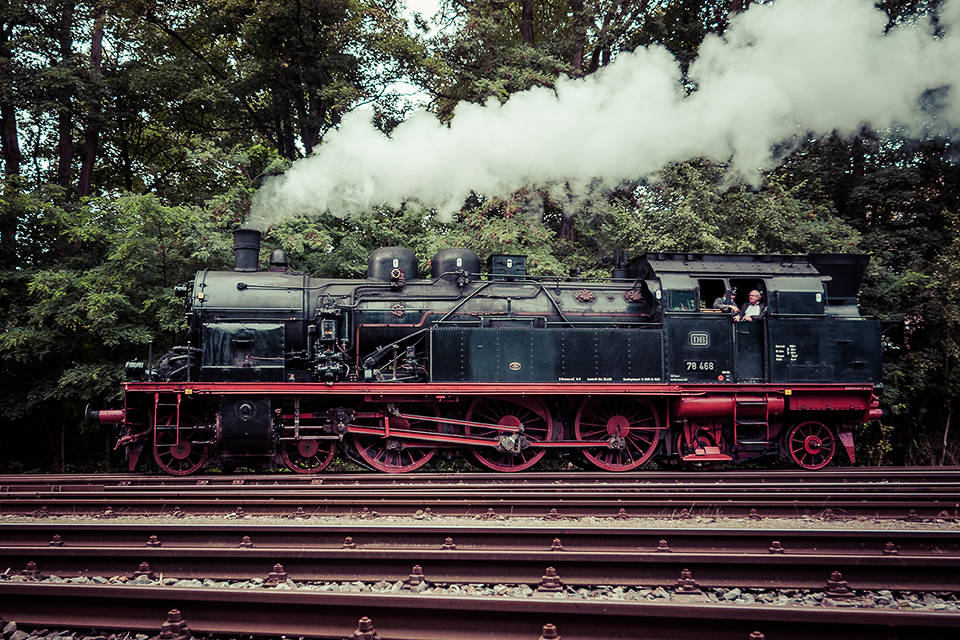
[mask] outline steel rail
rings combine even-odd
[[[26,569],[29,562],[35,563],[36,571],[61,578],[99,576],[105,578],[126,575],[132,579],[145,561],[154,575],[181,580],[247,581],[253,578],[266,579],[278,563],[294,582],[394,582],[409,578],[415,565],[421,567],[426,581],[444,584],[539,584],[549,566],[554,568],[564,584],[576,587],[610,585],[637,587],[671,587],[687,569],[702,587],[805,589],[823,589],[834,572],[839,570],[851,589],[960,592],[960,556],[936,554],[902,556],[794,553],[778,555],[763,553],[661,553],[645,551],[552,551],[403,549],[305,549],[258,547],[251,548],[167,547],[46,547],[0,547],[0,566]]]
[[[763,483],[774,480],[812,484],[824,482],[881,482],[889,484],[904,482],[955,482],[960,480],[960,466],[948,467],[833,467],[812,472],[801,469],[746,470],[735,468],[718,469],[707,471],[682,471],[666,469],[635,471],[620,473],[584,470],[566,471],[527,471],[516,474],[499,474],[488,472],[450,472],[420,471],[408,474],[350,473],[325,472],[315,476],[286,472],[251,474],[203,474],[199,476],[179,477],[155,473],[41,474],[0,474],[0,487],[20,485],[104,485],[125,483],[134,485],[155,484],[195,484],[199,478],[213,484],[232,484],[236,479],[251,484],[311,484],[321,478],[325,484],[347,483],[352,484],[417,484],[430,481],[448,483],[453,480],[481,484],[504,484],[565,481],[626,483],[645,482],[679,483],[718,482]]]
[[[251,485],[371,485],[375,486],[416,485],[423,483],[477,485],[548,484],[552,483],[628,485],[640,484],[701,485],[722,484],[729,486],[760,484],[798,484],[804,486],[838,483],[873,483],[888,486],[903,484],[913,487],[929,485],[951,486],[960,483],[960,467],[852,467],[824,469],[814,472],[796,469],[788,470],[740,470],[735,468],[705,471],[676,471],[652,470],[618,473],[579,470],[573,471],[530,471],[514,474],[499,474],[488,472],[420,472],[407,474],[347,473],[296,474],[287,472],[260,474],[203,474],[196,476],[178,477],[161,474],[126,473],[118,474],[16,474],[0,475],[0,492],[21,488],[25,490],[62,490],[67,487],[101,489],[110,486],[190,486],[202,482],[211,486],[240,484]]]
[[[329,524],[307,516],[282,524],[264,522],[257,519],[235,519],[213,523],[176,520],[147,523],[129,523],[119,519],[81,523],[46,520],[0,523],[0,547],[126,547],[137,550],[151,545],[167,548],[198,547],[227,549],[239,547],[246,536],[253,546],[277,549],[339,549],[350,543],[359,549],[413,549],[434,550],[452,546],[460,550],[549,551],[558,544],[564,551],[580,551],[690,553],[731,553],[905,555],[942,554],[960,556],[960,532],[952,526],[945,529],[900,529],[774,528],[746,525],[742,527],[692,526],[638,526],[626,520],[605,527],[566,525],[560,521],[539,523],[535,526],[511,526],[497,522],[490,524],[388,524],[366,519],[352,524]]]
[[[675,491],[637,487],[627,490],[569,492],[565,487],[494,492],[488,487],[475,489],[427,488],[327,488],[321,491],[304,491],[281,487],[255,489],[241,485],[237,487],[184,487],[153,491],[0,492],[0,514],[99,514],[109,510],[118,514],[160,514],[180,510],[191,514],[224,515],[239,508],[249,514],[293,515],[298,508],[313,513],[348,515],[374,511],[384,515],[409,515],[429,507],[437,515],[476,517],[491,510],[505,516],[543,517],[555,510],[563,517],[615,517],[623,510],[627,516],[685,517],[691,515],[745,517],[753,511],[765,516],[792,517],[827,515],[906,519],[913,510],[918,518],[960,518],[960,488],[929,493],[771,490],[763,486],[753,493],[731,493],[720,487],[707,491]]]
[[[23,626],[53,626],[140,631],[153,636],[170,610],[177,609],[194,633],[207,634],[277,636],[341,639],[350,636],[361,618],[369,618],[382,638],[393,640],[444,640],[487,637],[503,640],[536,640],[546,624],[554,625],[563,640],[595,640],[600,637],[642,639],[699,637],[708,640],[744,640],[754,631],[783,640],[870,640],[895,637],[901,640],[930,640],[956,637],[960,616],[955,613],[844,609],[833,607],[749,606],[667,602],[631,602],[543,597],[441,597],[419,594],[320,593],[301,590],[237,589],[28,584],[0,583],[0,615]]]
[[[375,496],[386,491],[395,496],[424,495],[441,498],[467,496],[494,491],[501,495],[522,498],[546,495],[593,497],[600,499],[652,496],[731,496],[737,498],[744,496],[772,495],[780,497],[815,498],[842,495],[857,499],[897,499],[908,495],[912,497],[938,499],[960,496],[960,488],[956,485],[889,486],[850,484],[829,484],[804,487],[771,483],[760,485],[739,486],[733,485],[686,485],[674,486],[661,484],[611,485],[575,485],[554,483],[538,485],[489,485],[431,484],[409,485],[359,486],[342,485],[301,487],[291,486],[251,486],[238,484],[230,486],[187,485],[168,487],[108,487],[101,490],[49,490],[43,491],[17,490],[0,493],[0,499],[49,497],[62,499],[75,498],[90,498],[92,493],[124,499],[129,497],[146,499],[173,495],[185,495],[210,497],[237,496],[281,496],[314,498],[329,496]]]

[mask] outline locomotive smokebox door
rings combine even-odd
[[[244,397],[225,396],[221,401],[221,446],[223,451],[228,451],[240,457],[259,456],[269,454],[271,447],[271,404],[269,398]]]

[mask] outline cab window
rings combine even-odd
[[[718,311],[713,308],[713,304],[717,299],[721,299],[725,296],[727,289],[725,281],[720,279],[702,279],[697,282],[700,290],[700,309],[706,311]]]
[[[697,311],[695,291],[691,290],[675,290],[668,292],[668,309],[671,311]]]

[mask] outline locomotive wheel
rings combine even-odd
[[[281,448],[281,457],[288,468],[298,473],[310,474],[319,473],[328,467],[334,459],[336,454],[336,445],[334,440],[316,440],[302,439],[298,441],[283,442]]]
[[[200,427],[201,422],[193,416],[180,415],[180,429],[171,428],[177,416],[169,415],[155,428],[153,455],[158,466],[166,473],[180,476],[189,475],[200,470],[206,462],[209,454],[209,445],[197,444],[197,441],[209,439]]]
[[[515,427],[523,425],[523,437],[528,441],[546,441],[552,438],[554,426],[547,408],[537,398],[523,398],[517,399],[486,397],[478,397],[472,403],[467,413],[466,420]],[[502,451],[496,448],[476,447],[472,448],[472,453],[480,464],[490,469],[501,472],[516,472],[530,468],[540,460],[546,453],[545,449],[526,448],[522,448],[516,452]],[[511,435],[511,432],[468,425],[465,429],[467,435],[483,437],[497,437],[501,435]]]
[[[577,412],[574,426],[577,440],[585,442],[597,442],[606,445],[583,449],[583,454],[587,460],[598,468],[609,471],[628,471],[643,467],[651,460],[658,448],[660,437],[660,416],[650,401],[644,398],[614,397],[586,397]]]
[[[429,444],[421,444],[416,441],[399,438],[384,438],[376,435],[354,434],[352,440],[361,458],[373,468],[388,473],[402,473],[417,470],[429,462],[436,453],[436,447]],[[440,432],[442,425],[439,421],[400,418],[390,415],[390,429],[398,429],[431,432]],[[440,413],[436,405],[425,403],[413,403],[398,406],[402,414],[425,415],[433,415],[440,419]],[[359,412],[384,411],[383,407],[368,405],[360,408]]]
[[[812,470],[820,469],[826,466],[832,461],[836,448],[836,439],[833,429],[822,423],[815,421],[806,421],[798,424],[791,428],[785,437],[785,446],[790,459],[801,468]]]
[[[692,461],[685,461],[681,458],[688,452],[699,447],[714,446],[718,446],[712,435],[704,432],[698,432],[693,443],[689,446],[687,445],[684,432],[681,429],[676,436],[675,447],[681,466],[687,469],[694,470],[704,471],[712,469],[721,463],[717,461],[700,462]],[[721,442],[721,450],[724,449]]]

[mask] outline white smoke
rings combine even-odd
[[[613,64],[582,80],[561,79],[554,90],[537,88],[513,95],[507,103],[460,104],[449,127],[422,111],[397,127],[388,140],[367,119],[355,113],[326,137],[316,154],[297,162],[286,174],[268,180],[255,197],[250,223],[262,227],[287,216],[328,211],[343,215],[364,211],[378,203],[397,206],[410,198],[448,213],[459,208],[471,191],[488,195],[505,194],[527,184],[561,181],[577,186],[597,177],[611,183],[647,176],[671,162],[700,156],[729,163],[744,178],[755,181],[760,170],[774,166],[771,148],[812,134],[852,133],[866,123],[879,130],[895,125],[910,135],[950,134],[960,128],[960,63],[960,0],[948,0],[940,12],[946,37],[936,38],[929,22],[906,23],[884,34],[887,18],[870,0],[779,0],[773,4],[756,5],[734,18],[723,37],[708,36],[689,72],[697,88],[688,94],[681,85],[679,65],[665,49],[656,46],[619,56]],[[935,114],[918,107],[924,91],[947,88],[945,106]]]

